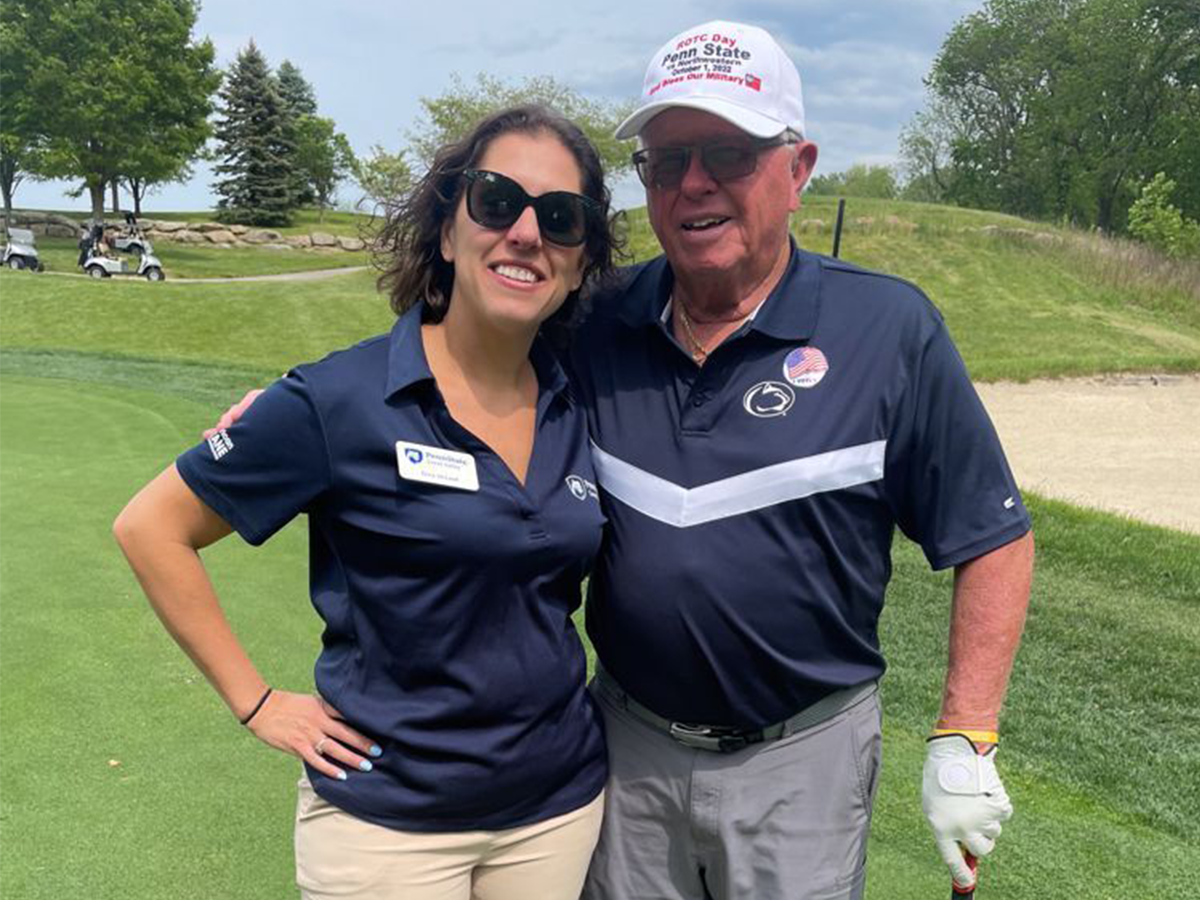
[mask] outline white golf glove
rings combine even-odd
[[[971,741],[962,735],[944,735],[928,740],[923,776],[923,809],[935,836],[937,846],[956,884],[964,888],[972,887],[976,878],[963,857],[963,847],[977,858],[991,852],[1002,829],[1000,824],[1011,817],[1013,808],[995,767],[995,746],[983,755],[977,753]]]

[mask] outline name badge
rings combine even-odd
[[[396,448],[399,473],[403,479],[468,491],[478,491],[479,487],[475,461],[471,454],[452,451],[441,448],[401,441],[396,441]]]

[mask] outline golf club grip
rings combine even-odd
[[[952,889],[951,900],[973,900],[977,883],[977,877],[976,881],[970,888],[964,889],[958,887],[957,883],[952,880]],[[973,873],[977,873],[977,859],[970,853],[964,849],[964,860]]]

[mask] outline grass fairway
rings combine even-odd
[[[210,278],[273,274],[366,265],[369,261],[366,252],[349,252],[341,250],[279,250],[252,248],[215,249],[204,245],[157,241],[153,246],[155,254],[161,261],[168,281],[178,278]],[[38,238],[38,253],[48,272],[83,274],[77,264],[79,252],[75,239],[62,238]],[[136,271],[137,258],[129,254],[119,255]]]
[[[290,830],[297,762],[263,746],[239,728],[155,620],[110,536],[111,520],[132,493],[198,436],[229,401],[292,365],[387,328],[392,318],[367,272],[319,282],[194,285],[50,278],[0,270],[0,761],[0,882],[4,896],[24,900],[232,900],[293,897]],[[1200,539],[1030,497],[1040,546],[1032,612],[1005,715],[1002,771],[1018,810],[994,857],[984,862],[980,899],[1033,900],[1054,896],[1107,900],[1172,900],[1192,893],[1200,851],[1191,820],[1200,803],[1200,710],[1194,698],[1200,654]],[[1200,370],[1200,305],[1171,292],[1120,293],[1055,249],[961,230],[987,224],[1028,225],[990,214],[893,204],[860,211],[915,220],[914,233],[867,226],[847,231],[842,256],[917,280],[943,310],[975,377],[1014,378],[1141,369]],[[919,778],[924,735],[936,714],[948,617],[949,576],[932,574],[912,546],[897,544],[895,580],[881,628],[891,667],[884,683],[886,760],[871,848],[871,900],[922,900],[947,894],[946,878],[919,810]],[[257,551],[231,538],[205,553],[227,609],[259,667],[273,684],[299,690],[310,686],[320,626],[308,603],[305,524],[298,521]],[[258,274],[304,254],[254,251],[241,274]],[[641,257],[654,251],[642,213],[632,215],[633,246]],[[224,250],[195,250],[197,271],[220,269]],[[832,217],[832,202],[814,197],[800,216]],[[829,234],[803,242],[827,252]]]
[[[223,392],[238,389],[254,372],[55,356],[56,378],[9,373],[0,381],[0,460],[3,606],[0,647],[4,668],[1,796],[5,852],[0,872],[7,896],[43,900],[140,897],[225,900],[293,896],[289,829],[296,764],[244,734],[158,625],[109,535],[110,522],[132,491],[196,438]],[[1061,896],[1156,900],[1186,895],[1200,847],[1189,824],[1200,784],[1200,717],[1192,698],[1200,635],[1200,539],[1033,499],[1041,553],[1033,609],[1005,720],[1004,774],[1018,811],[995,856],[984,864],[989,897],[1041,900],[1049,884]],[[918,807],[922,738],[936,711],[948,610],[948,578],[930,573],[916,550],[897,547],[897,578],[885,614],[883,639],[892,667],[885,681],[886,761],[871,851],[871,899],[918,900],[945,893],[945,881]],[[252,655],[273,683],[299,690],[309,686],[319,627],[307,601],[305,528],[297,522],[259,551],[229,540],[205,553],[225,603]]]

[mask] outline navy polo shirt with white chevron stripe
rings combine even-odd
[[[176,466],[189,487],[248,541],[258,545],[300,513],[308,513],[311,601],[326,625],[315,670],[316,688],[350,723],[384,749],[370,773],[351,770],[344,782],[307,769],[315,791],[333,804],[369,822],[407,831],[436,832],[507,829],[563,814],[587,804],[601,792],[608,772],[599,715],[585,686],[586,659],[570,614],[582,603],[580,585],[601,542],[603,519],[596,493],[584,417],[550,349],[535,341],[530,357],[539,382],[534,445],[524,485],[489,447],[451,418],[422,350],[420,306],[400,317],[391,332],[296,369],[270,387],[229,431],[181,455]],[[295,598],[295,616],[305,615],[303,598]]]
[[[943,569],[972,559],[1023,535],[1031,525],[995,432],[937,310],[912,284],[793,248],[786,275],[753,316],[698,367],[671,334],[668,303],[674,278],[664,257],[630,270],[620,290],[598,296],[573,345],[573,367],[589,418],[595,465],[609,527],[590,584],[586,627],[604,667],[633,698],[666,718],[682,722],[759,727],[784,720],[831,691],[877,678],[885,671],[876,629],[891,572],[890,551],[895,527],[920,544],[932,567]]]

